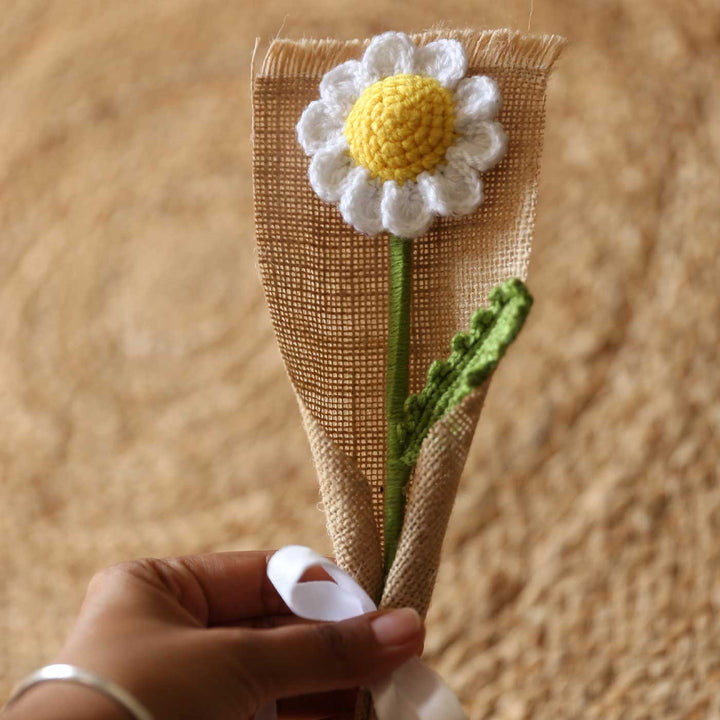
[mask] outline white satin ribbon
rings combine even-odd
[[[331,622],[344,620],[377,610],[376,605],[360,586],[346,573],[330,561],[305,546],[286,546],[274,554],[268,564],[267,573],[270,580],[290,610],[296,615],[305,619]],[[452,691],[437,674],[417,658],[413,658],[389,675],[369,688],[378,720],[467,720],[459,701]],[[299,582],[306,571],[313,567],[321,567],[335,582],[319,581]],[[262,708],[256,715],[256,720],[277,720],[276,704],[274,702]]]

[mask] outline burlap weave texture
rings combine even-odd
[[[336,208],[318,200],[307,181],[307,159],[296,141],[295,124],[307,104],[317,97],[321,75],[346,59],[361,56],[366,41],[273,41],[253,82],[255,215],[260,269],[272,319],[289,375],[300,402],[318,473],[337,559],[371,592],[376,592],[378,562],[358,559],[364,554],[380,553],[386,433],[384,405],[387,325],[388,253],[387,237],[366,238],[345,224]],[[547,75],[565,41],[557,36],[534,36],[502,31],[431,31],[412,37],[420,46],[440,37],[454,37],[464,44],[471,74],[486,74],[497,80],[504,98],[500,118],[509,136],[508,153],[500,165],[484,175],[485,201],[474,215],[438,221],[427,235],[414,241],[410,377],[411,393],[422,388],[430,362],[448,355],[451,336],[467,327],[473,310],[486,303],[490,289],[509,277],[525,278],[529,256],[542,140]],[[401,601],[424,613],[428,606],[443,537],[458,480],[480,411],[485,391],[479,391],[428,435],[410,489],[406,524],[414,526],[413,514],[435,528],[431,538],[406,532],[382,602],[387,606]],[[373,533],[345,528],[343,523],[357,523],[369,529],[371,519],[379,537],[361,549],[348,546]],[[431,485],[443,461],[442,492]],[[350,494],[343,472],[351,473],[353,490]],[[357,491],[361,482],[367,483],[369,494]],[[422,555],[412,556],[422,544]]]

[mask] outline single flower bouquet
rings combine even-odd
[[[556,36],[535,36],[503,31],[433,31],[410,37],[393,31],[366,41],[273,41],[253,80],[254,180],[259,264],[272,320],[310,441],[337,562],[380,607],[412,606],[425,615],[437,574],[442,543],[460,477],[492,372],[528,317],[532,299],[525,285],[537,190],[547,77],[564,41]]]

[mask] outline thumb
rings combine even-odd
[[[385,612],[376,612],[336,623],[300,624],[267,630],[261,630],[245,636],[245,649],[253,660],[251,673],[255,675],[254,680],[268,700],[300,694],[314,693],[366,685],[388,674],[410,658],[421,653],[424,639],[423,623],[417,612],[409,607]]]

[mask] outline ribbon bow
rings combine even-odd
[[[290,545],[276,552],[268,563],[267,574],[278,593],[294,614],[305,619],[332,622],[344,620],[377,610],[375,603],[351,577],[333,563],[307,547]],[[385,678],[375,683],[369,688],[378,720],[468,720],[456,696],[440,677],[418,658],[412,658]],[[319,581],[299,582],[308,569],[316,566],[322,568],[335,582]],[[277,720],[276,704],[274,702],[260,709],[255,720]]]

